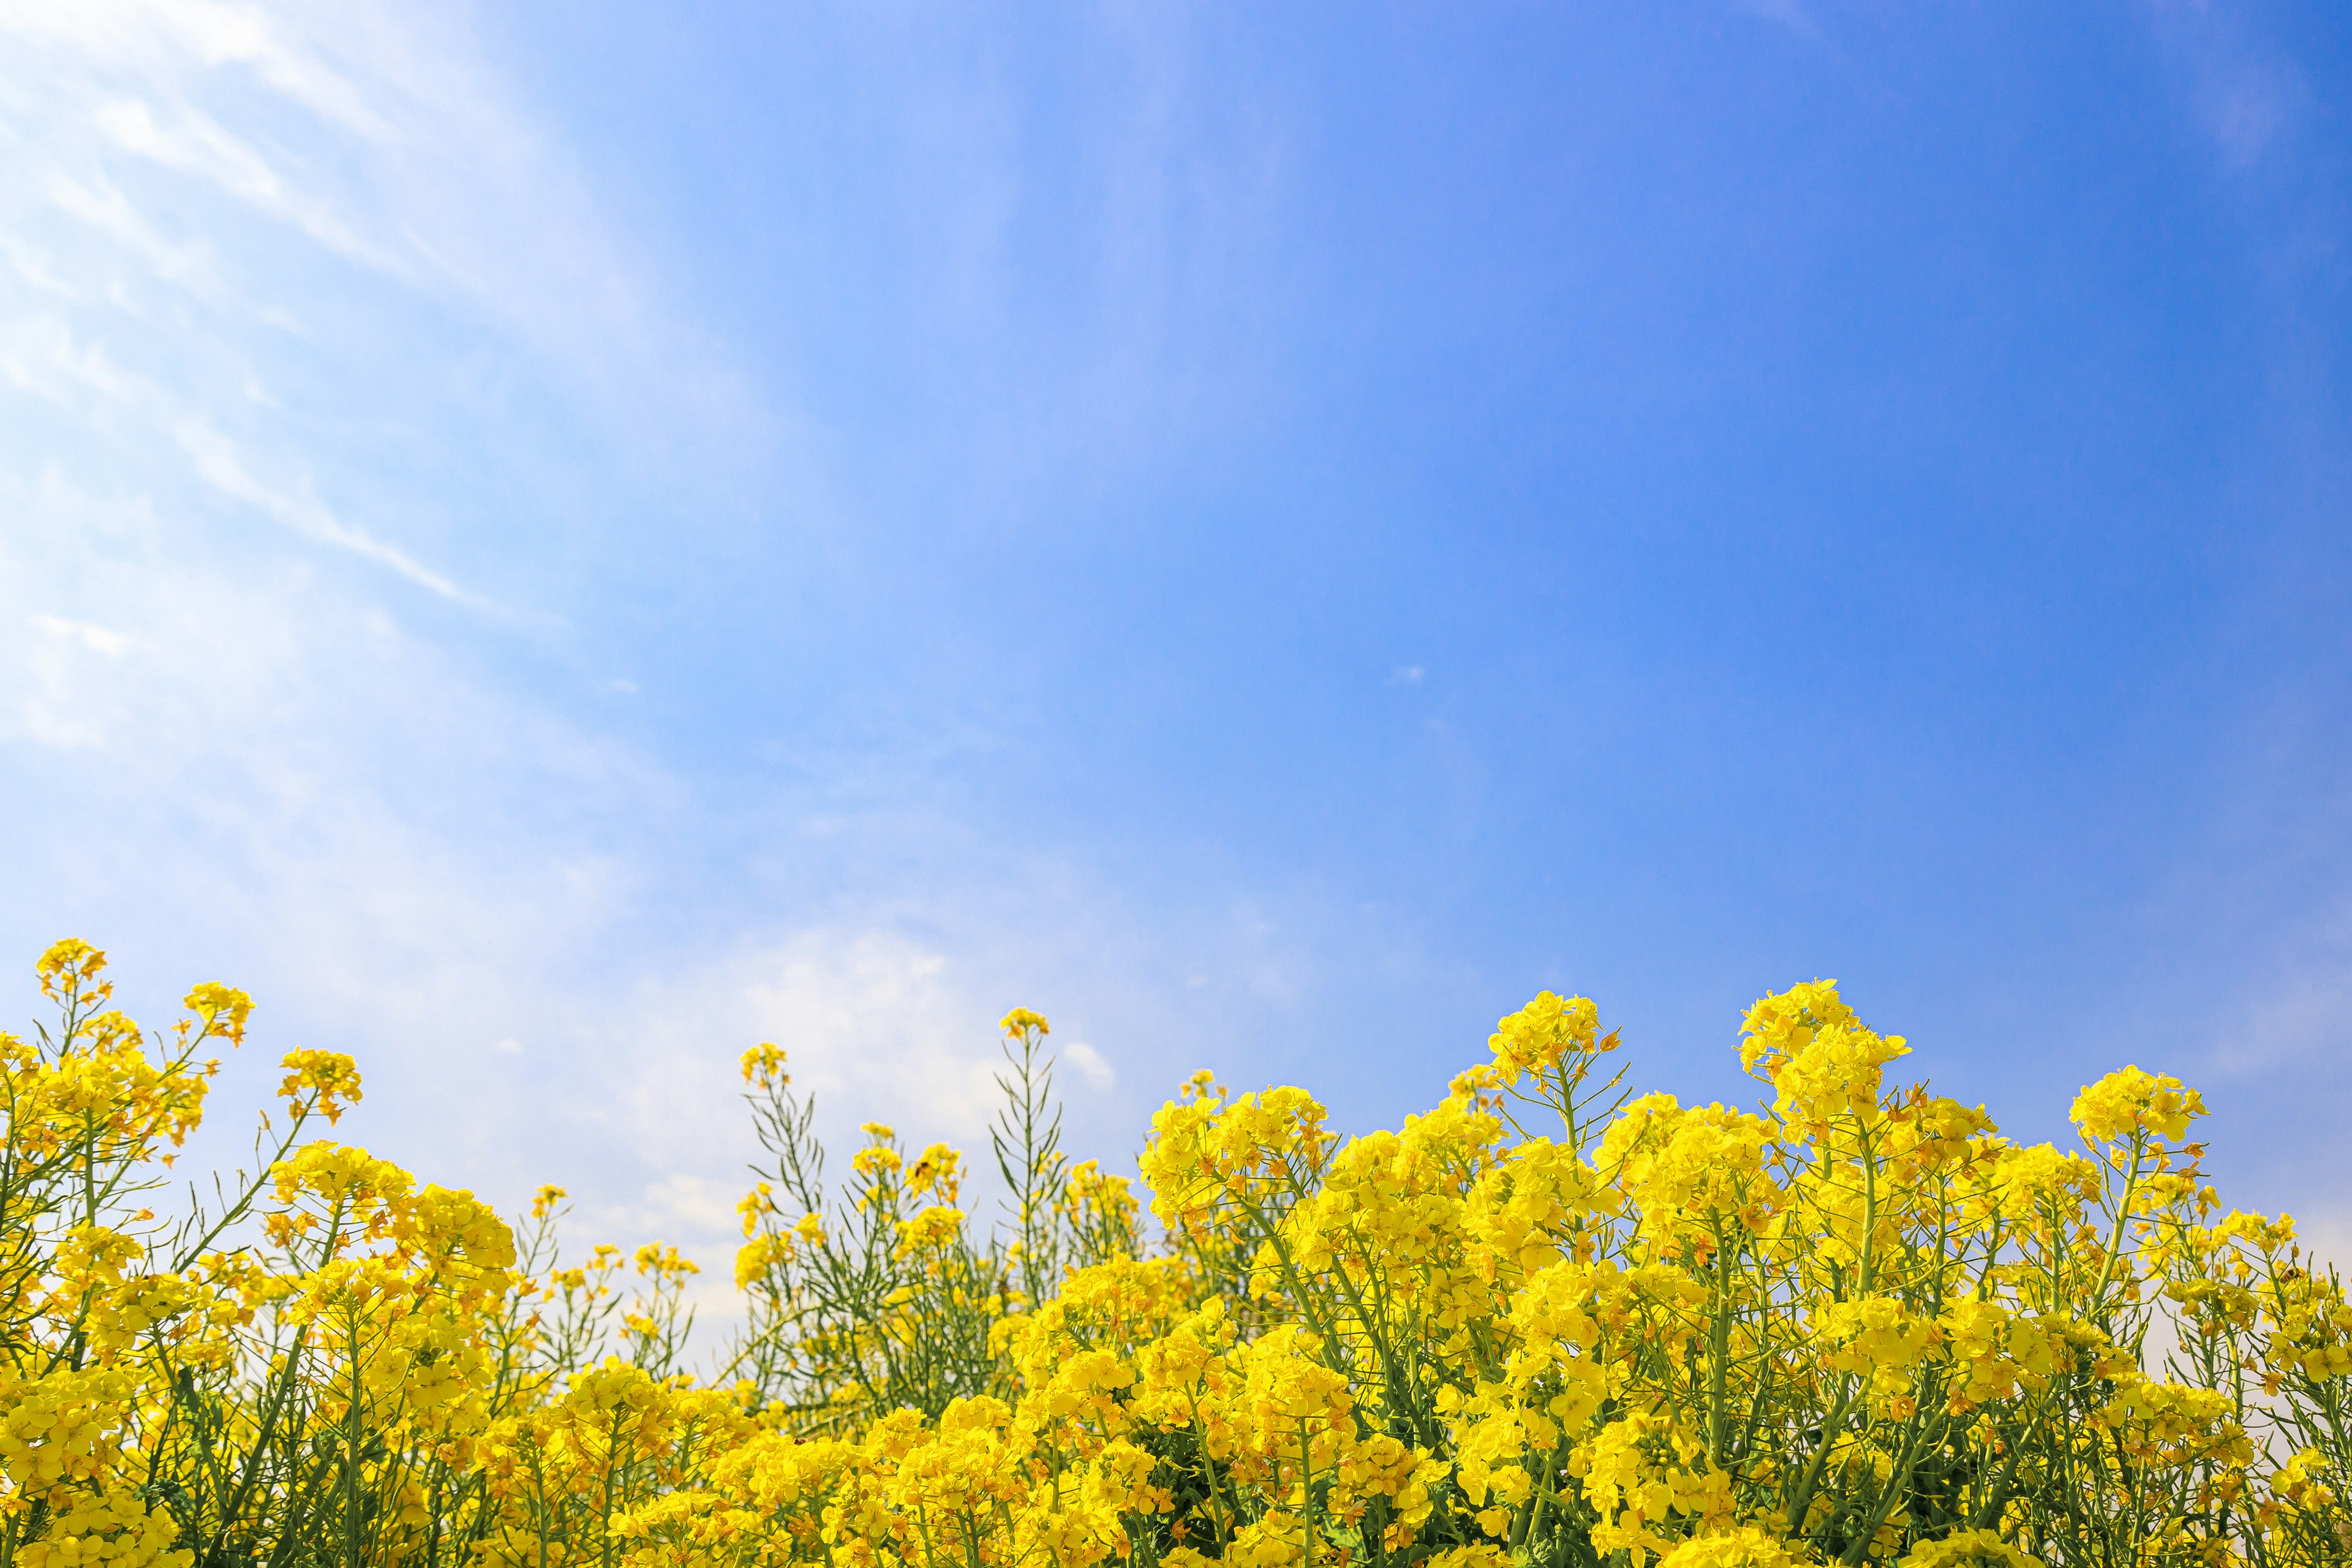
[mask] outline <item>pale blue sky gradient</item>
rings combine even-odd
[[[1184,1072],[1307,1082],[1355,1130],[1416,1110],[1536,988],[1590,993],[1625,1031],[1645,1084],[1731,1097],[1738,1013],[1764,991],[1829,974],[1941,1085],[2044,1137],[2078,1084],[2128,1059],[2203,1084],[2230,1195],[2352,1235],[2339,1144],[2352,1041],[2350,27],[2326,5],[1088,5],[78,3],[0,5],[0,851],[14,962],[68,931],[110,946],[142,1016],[203,977],[247,984],[263,1005],[231,1103],[296,1045],[355,1050],[370,1075],[352,1137],[509,1204],[541,1179],[573,1186],[587,1230],[722,1254],[744,1143],[730,1063],[761,1037],[791,1048],[829,1114],[975,1142],[996,1016],[1019,1003],[1054,1019],[1083,1151],[1121,1156]]]

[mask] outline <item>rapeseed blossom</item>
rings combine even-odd
[[[2195,1090],[2135,1066],[2086,1088],[2073,1108],[2080,1149],[2012,1144],[1985,1112],[1888,1079],[1910,1047],[1867,1027],[1828,980],[1801,984],[1748,1008],[1738,1055],[1765,1094],[1754,1110],[1626,1094],[1595,1003],[1547,993],[1496,1023],[1486,1057],[1399,1130],[1344,1139],[1302,1088],[1234,1094],[1199,1074],[1157,1113],[1135,1183],[1060,1152],[1044,1016],[1016,1008],[1004,1017],[1006,1110],[990,1139],[1008,1217],[992,1232],[967,1205],[964,1155],[872,1123],[835,1190],[779,1046],[746,1051],[740,1074],[768,1159],[739,1208],[745,1328],[699,1373],[686,1366],[695,1263],[663,1244],[560,1255],[564,1192],[543,1187],[517,1222],[356,1147],[310,1136],[362,1099],[358,1065],[324,1050],[290,1053],[257,1166],[171,1221],[150,1206],[163,1168],[201,1118],[219,1049],[246,1040],[253,1003],[225,984],[197,985],[181,1024],[152,1035],[114,1009],[102,952],[67,941],[35,967],[58,1025],[0,1041],[0,1568],[2154,1568],[2352,1563],[2352,1305],[2282,1217],[2226,1211],[2200,1172]]]

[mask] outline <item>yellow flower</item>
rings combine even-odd
[[[185,997],[184,1005],[201,1019],[205,1032],[224,1036],[233,1044],[241,1044],[253,1004],[246,993],[215,982],[196,985]]]
[[[1545,990],[1517,1012],[1500,1019],[1488,1045],[1505,1083],[1516,1081],[1524,1074],[1545,1074],[1570,1058],[1585,1057],[1616,1048],[1616,1037],[1598,1043],[1598,1009],[1593,1002],[1581,996],[1565,1000]]]
[[[1810,1561],[1806,1555],[1793,1551],[1780,1539],[1756,1526],[1748,1525],[1696,1536],[1664,1553],[1658,1568],[1797,1568]]]
[[[340,1053],[313,1049],[292,1052],[284,1058],[281,1065],[289,1070],[278,1092],[299,1110],[323,1113],[331,1125],[338,1121],[344,1108],[362,1100],[360,1074],[352,1057]]]
[[[779,1046],[764,1042],[742,1053],[740,1063],[743,1082],[763,1089],[779,1089],[792,1081],[784,1069],[787,1055]]]
[[[901,1257],[918,1256],[950,1246],[961,1236],[965,1216],[960,1209],[941,1205],[924,1208],[898,1225],[898,1252]]]
[[[2088,1141],[2095,1143],[2131,1139],[2136,1133],[2177,1142],[2185,1136],[2190,1121],[2205,1113],[2200,1095],[2169,1076],[2152,1075],[2135,1066],[2128,1066],[2084,1089],[2074,1103],[2069,1116]]]
[[[1901,1037],[1881,1037],[1862,1026],[1856,1015],[1839,999],[1835,981],[1817,981],[1757,1002],[1748,1015],[1741,1058],[1748,1070],[1766,1079],[1775,1089],[1774,1112],[1787,1119],[1813,1126],[1847,1117],[1873,1118],[1878,1111],[1885,1066],[1910,1052]]]
[[[2040,1560],[2005,1542],[1997,1531],[1987,1530],[1960,1531],[1942,1539],[1918,1544],[1903,1559],[1896,1568],[2044,1568]]]
[[[62,939],[48,948],[36,963],[36,973],[44,995],[57,1002],[88,996],[100,999],[111,994],[111,986],[100,979],[107,964],[106,953],[79,939]]]
[[[961,1157],[959,1152],[945,1144],[934,1142],[927,1147],[908,1173],[908,1191],[915,1196],[937,1195],[941,1202],[950,1204],[956,1200],[961,1179]]]

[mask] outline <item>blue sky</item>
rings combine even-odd
[[[1626,1033],[1644,1084],[1729,1097],[1738,1011],[1767,990],[1828,974],[1941,1086],[2047,1137],[2076,1086],[2128,1059],[2203,1084],[2231,1195],[2352,1235],[2339,1151],[2352,1026],[2352,595],[2347,29],[2326,6],[1727,5],[1260,7],[85,3],[0,9],[0,859],[12,872],[0,934],[21,962],[68,931],[108,945],[142,1016],[204,977],[246,984],[263,1005],[230,1104],[296,1045],[354,1050],[371,1076],[352,1136],[508,1203],[545,1179],[579,1194],[584,1231],[722,1254],[745,1142],[729,1073],[744,1045],[783,1042],[838,1128],[869,1117],[972,1142],[999,1014],[1020,1003],[1054,1018],[1078,1144],[1122,1155],[1167,1088],[1194,1067],[1317,1088],[1347,1128],[1395,1122],[1478,1053],[1494,1018],[1541,986],[1591,994]]]

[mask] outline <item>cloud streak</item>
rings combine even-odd
[[[839,1141],[878,1115],[919,1140],[980,1138],[994,1100],[996,995],[980,968],[1027,944],[989,909],[969,856],[928,869],[923,909],[793,896],[679,924],[654,913],[693,902],[692,856],[761,827],[789,843],[829,805],[837,823],[810,862],[938,830],[803,798],[742,815],[607,729],[595,704],[544,689],[576,678],[604,699],[635,683],[567,664],[565,588],[542,562],[594,546],[528,474],[511,428],[445,405],[485,379],[552,425],[583,487],[625,489],[633,441],[660,447],[684,426],[769,418],[617,254],[556,143],[507,101],[446,13],[362,5],[324,33],[298,7],[171,0],[59,7],[0,2],[0,47],[16,53],[0,110],[24,153],[0,171],[0,504],[17,525],[0,535],[0,744],[20,786],[0,854],[53,895],[0,922],[18,959],[68,929],[114,947],[124,978],[167,997],[193,975],[234,979],[261,998],[255,1061],[232,1063],[223,1110],[265,1093],[268,1052],[308,1043],[356,1050],[372,1084],[352,1135],[509,1203],[550,1178],[575,1187],[586,1223],[719,1248],[750,1145],[732,1062],[758,1038],[785,1042]],[[1070,1091],[1098,1105],[1117,1086],[1108,1058],[1074,1047]],[[418,457],[508,486],[494,502],[471,499],[462,479],[411,474]],[[201,1156],[242,1152],[226,1126]]]
[[[248,473],[233,444],[201,422],[193,420],[180,426],[176,437],[203,481],[223,494],[247,504],[301,536],[337,548],[380,565],[446,600],[479,604],[444,576],[426,568],[404,552],[347,523],[308,491],[286,492],[264,485]]]

